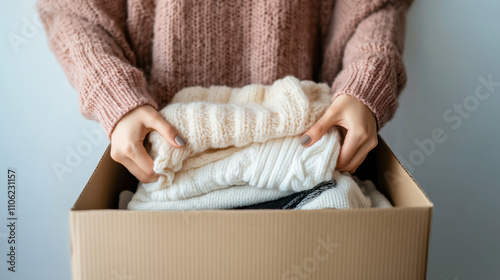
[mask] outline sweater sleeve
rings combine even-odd
[[[366,15],[360,20],[352,34],[347,41],[342,58],[342,69],[332,83],[332,101],[341,94],[347,94],[355,97],[369,107],[376,117],[377,131],[381,129],[385,123],[392,119],[398,106],[397,98],[406,83],[406,73],[402,57],[404,42],[406,13],[412,1],[405,0],[389,1]],[[360,8],[353,5],[354,10]]]
[[[49,45],[65,72],[71,85],[78,91],[79,108],[81,113],[85,118],[99,121],[103,127],[109,138],[117,122],[127,113],[138,106],[148,104],[158,110],[158,105],[147,91],[147,82],[143,71],[136,67],[136,56],[127,41],[126,30],[126,1],[119,0],[107,1],[92,0],[84,1],[60,0],[42,0],[37,3],[37,9],[47,34]]]

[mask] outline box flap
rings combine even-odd
[[[376,168],[376,187],[384,190],[387,197],[389,197],[394,206],[416,206],[433,207],[433,204],[425,192],[407,170],[403,166],[394,154],[389,148],[384,140],[379,136],[379,144],[374,150],[376,159],[378,159],[372,163]]]
[[[125,167],[111,158],[110,153],[111,145],[108,145],[96,168],[73,207],[72,210],[106,209],[117,209],[119,193],[123,190],[128,190],[135,192],[137,187],[138,181]]]

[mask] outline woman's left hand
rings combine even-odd
[[[340,152],[336,168],[341,171],[347,171],[353,174],[358,167],[364,160],[369,152],[378,145],[377,134],[377,126],[375,117],[373,113],[369,108],[356,98],[346,94],[341,94],[335,98],[330,106],[322,117],[301,137],[300,142],[303,146],[307,147],[312,145],[322,137],[331,126],[336,125],[340,127],[345,136]]]

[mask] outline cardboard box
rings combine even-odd
[[[379,136],[379,145],[369,153],[368,157],[356,173],[359,177],[373,179],[378,188],[394,204],[394,208],[294,210],[245,210],[165,211],[158,212],[117,210],[119,192],[124,189],[135,191],[138,181],[122,166],[110,159],[110,146],[106,151],[86,186],[70,212],[70,236],[73,279],[97,280],[102,279],[143,280],[166,279],[232,279],[373,279],[396,280],[425,279],[426,273],[429,238],[433,204]]]

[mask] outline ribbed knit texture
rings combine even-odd
[[[128,112],[138,106],[148,104],[157,109],[164,107],[180,89],[191,86],[225,85],[231,87],[240,87],[250,84],[269,84],[290,74],[300,79],[332,84],[330,96],[334,98],[340,94],[349,94],[359,99],[375,113],[378,129],[393,117],[397,105],[397,97],[406,81],[401,55],[403,50],[405,14],[411,1],[379,0],[322,0],[300,1],[278,0],[274,1],[254,0],[232,1],[210,0],[203,1],[183,0],[124,0],[102,1],[41,0],[36,5],[48,36],[49,45],[66,73],[72,86],[77,89],[81,113],[87,118],[100,121],[109,137],[116,123]]]
[[[137,191],[129,205],[129,209],[134,210],[153,210],[170,210],[187,207],[208,207],[227,208],[238,206],[266,201],[309,189],[322,182],[331,179],[335,168],[340,148],[338,129],[332,127],[320,140],[310,147],[306,148],[299,144],[300,135],[276,138],[260,143],[253,143],[237,149],[224,149],[220,151],[229,156],[223,158],[216,152],[208,154],[202,153],[194,158],[202,156],[204,161],[211,162],[197,167],[183,165],[183,169],[175,173],[175,178],[171,185],[165,186],[163,180],[148,184],[139,183]],[[208,194],[211,199],[209,204],[206,198],[201,198]],[[232,189],[236,186],[244,186],[250,188]],[[213,161],[209,155],[214,155],[217,160]],[[195,201],[204,205],[191,205]],[[182,201],[186,202],[185,206],[180,206]],[[259,189],[270,190],[267,192],[259,191]]]
[[[313,189],[297,192],[290,191],[286,192],[269,189],[261,189],[249,186],[235,186],[207,193],[203,195],[181,200],[167,201],[151,200],[150,195],[144,188],[139,188],[135,194],[129,191],[121,191],[119,198],[119,209],[137,210],[146,211],[165,211],[206,210],[221,209],[244,208],[251,205],[249,208],[260,209],[278,209],[266,207],[262,205],[280,205],[274,201],[285,199],[285,197],[292,197],[297,198],[297,194],[308,193],[291,209],[302,210],[306,210],[332,208],[337,209],[370,208],[388,208],[393,207],[390,201],[377,189],[371,180],[362,180],[345,172],[341,172],[335,171],[331,180],[322,182],[315,187],[324,187],[326,183],[329,189],[323,190],[314,196],[311,195]],[[251,206],[262,204],[258,207]]]
[[[213,153],[200,154],[207,150],[230,147],[242,147],[254,143],[261,143],[272,139],[289,136],[297,136],[303,133],[322,116],[330,104],[330,87],[325,83],[315,83],[311,81],[300,81],[291,75],[276,81],[271,85],[253,84],[238,88],[232,88],[224,86],[213,86],[206,88],[198,86],[186,88],[178,92],[169,104],[160,110],[161,115],[170,123],[176,127],[178,131],[185,139],[187,143],[182,149],[171,146],[156,130],[151,132],[148,139],[150,146],[150,154],[154,161],[154,171],[161,175],[158,181],[143,186],[149,191],[160,190],[173,185],[175,174],[183,168],[183,162],[187,159],[196,155],[203,157],[205,161],[213,161]],[[335,149],[340,147],[335,145],[337,137],[324,137],[327,138],[316,146],[320,147],[328,139],[331,157]],[[297,137],[294,149],[300,145]],[[317,148],[309,148],[312,153]]]
[[[327,204],[342,208],[357,207],[370,207],[370,198],[364,196],[361,190],[347,172],[343,174],[335,170],[340,148],[340,136],[337,127],[332,127],[311,147],[303,147],[298,140],[311,124],[319,119],[330,104],[329,95],[330,89],[327,84],[299,80],[292,76],[286,76],[269,86],[253,84],[238,88],[215,86],[204,88],[199,86],[186,88],[177,93],[170,104],[159,111],[165,119],[175,125],[188,142],[184,148],[174,148],[157,132],[152,132],[148,139],[150,154],[154,160],[154,170],[161,176],[156,182],[144,184],[140,182],[137,190],[127,208],[133,210],[173,210],[229,208],[272,200],[312,188],[322,182],[331,180],[335,173],[336,190],[323,192],[314,202],[319,207],[328,208]]]
[[[223,158],[196,168],[187,168],[181,163],[185,168],[175,173],[174,181],[169,185],[165,185],[165,180],[147,184],[139,184],[139,188],[143,187],[152,192],[151,199],[158,200],[179,200],[201,195],[216,190],[235,185],[247,185],[260,188],[276,189],[282,191],[300,191],[310,188],[323,181],[330,179],[335,168],[340,148],[339,134],[336,128],[331,128],[320,140],[310,147],[304,147],[299,143],[300,135],[284,137],[269,140],[262,143],[253,143],[242,148]],[[200,154],[207,160],[207,154]]]

